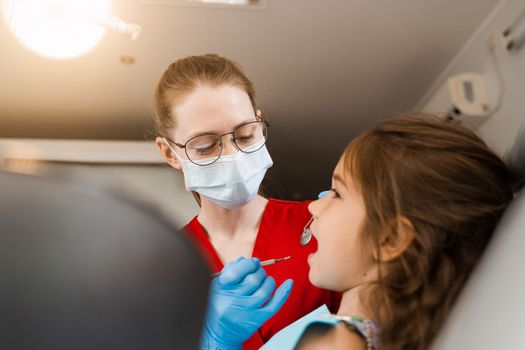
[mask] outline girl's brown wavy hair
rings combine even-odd
[[[367,214],[362,235],[364,243],[376,252],[379,271],[379,279],[367,286],[361,296],[362,303],[381,327],[381,349],[427,349],[488,242],[502,213],[513,197],[514,180],[506,165],[485,143],[470,130],[430,115],[412,114],[382,121],[374,128],[358,137],[348,146],[343,155],[345,174],[353,178],[363,197]],[[408,219],[414,228],[414,238],[406,250],[394,260],[382,261],[379,247],[382,240],[399,227],[401,217]]]

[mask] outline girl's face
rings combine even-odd
[[[193,91],[172,107],[172,115],[176,116],[176,126],[170,133],[171,139],[178,143],[183,144],[191,138],[200,134],[206,134],[210,133],[221,134],[231,131],[237,126],[246,122],[250,122],[255,120],[255,114],[248,94],[241,88],[231,85],[225,85],[213,86],[204,84],[199,86]],[[223,137],[224,148],[222,153],[223,155],[236,153],[238,151],[231,141],[231,135]],[[168,162],[176,168],[180,170],[180,164],[176,158],[169,157]],[[187,158],[184,150],[174,146],[175,151],[183,159]],[[163,142],[157,142],[161,148],[165,146]]]
[[[321,199],[311,202],[308,209],[315,219],[310,227],[318,242],[318,250],[309,256],[308,260],[310,267],[309,278],[312,283],[319,287],[336,291],[344,291],[352,288],[364,282],[370,278],[375,266],[372,251],[366,251],[366,246],[362,242],[362,230],[366,216],[366,212],[363,200],[349,175],[345,177],[343,171],[343,161],[340,160],[333,174],[331,191]]]

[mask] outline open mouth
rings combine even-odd
[[[307,258],[308,262],[313,258],[319,249],[319,245],[317,244],[316,250],[309,254]],[[314,235],[315,230],[314,228],[312,224],[309,229],[312,235],[313,237]]]

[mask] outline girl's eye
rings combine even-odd
[[[340,196],[336,189],[331,189],[331,190],[333,193],[334,194],[334,198],[340,198]]]

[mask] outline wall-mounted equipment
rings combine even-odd
[[[437,91],[423,109],[427,112],[437,114],[452,119],[459,119],[465,124],[472,126],[478,125],[490,114],[491,110],[486,80],[483,74],[471,72],[465,72],[449,77],[447,80]]]
[[[504,30],[503,34],[503,38],[505,42],[505,46],[508,51],[516,52],[522,48],[525,43],[525,12],[523,12],[509,27]]]
[[[451,77],[450,77],[447,82],[452,105],[456,112],[462,115],[476,117],[484,117],[488,116],[490,109],[489,101],[485,78],[482,74],[476,73],[462,73]]]

